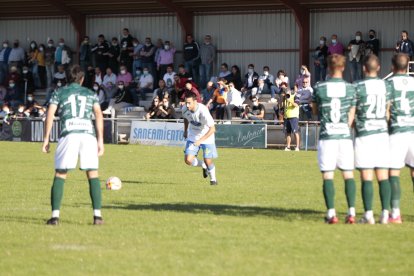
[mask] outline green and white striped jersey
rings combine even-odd
[[[90,90],[76,83],[73,83],[66,87],[54,92],[49,103],[59,106],[60,128],[60,138],[72,133],[87,133],[95,136],[95,129],[92,120],[93,106],[100,103],[96,95]]]
[[[391,97],[390,124],[390,134],[400,133],[405,132],[414,132],[414,78],[404,74],[396,74],[391,77],[388,80],[392,87]]]
[[[356,110],[355,123],[356,136],[358,137],[382,133],[388,133],[388,126],[386,118],[386,111],[387,105],[390,99],[391,87],[387,82],[378,78],[368,78],[355,83],[356,91]]]
[[[351,139],[351,133],[348,124],[348,115],[351,108],[355,106],[356,102],[355,93],[355,88],[352,84],[348,83],[342,79],[337,78],[333,78],[327,81],[317,83],[314,89],[313,100],[318,106],[320,121],[321,122],[319,138],[321,140],[336,139]]]

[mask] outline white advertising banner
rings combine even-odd
[[[133,144],[154,145],[161,146],[179,146],[181,147],[185,145],[185,140],[183,136],[184,130],[184,123],[155,122],[137,121],[132,121],[131,128],[130,139],[130,143]]]

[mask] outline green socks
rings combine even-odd
[[[93,179],[89,179],[89,186],[90,196],[92,201],[92,205],[94,210],[98,210],[101,209],[101,190],[99,178],[91,178]]]
[[[373,181],[363,180],[362,183],[361,189],[364,208],[365,211],[371,211],[373,210],[372,206],[373,202]]]
[[[356,195],[356,186],[355,182],[353,178],[351,178],[345,180],[345,192],[348,205],[349,208],[354,207],[355,207]]]
[[[397,176],[390,176],[389,181],[391,185],[391,207],[395,209],[399,209],[400,207],[401,190],[400,185],[400,178]]]
[[[60,210],[64,187],[65,179],[61,178],[55,176],[51,190],[51,199],[52,211],[56,210]]]
[[[391,188],[389,180],[388,179],[386,180],[379,181],[379,188],[382,210],[390,210],[391,194]]]
[[[334,201],[335,193],[334,184],[332,179],[327,179],[329,180],[323,180],[323,191],[325,202],[328,210],[329,209],[334,209]]]

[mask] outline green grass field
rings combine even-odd
[[[337,225],[323,224],[325,210],[315,152],[288,152],[273,150],[254,150],[220,149],[216,163],[219,186],[211,187],[208,181],[202,178],[200,169],[190,168],[183,163],[182,148],[107,145],[100,166],[103,194],[103,212],[105,226],[92,226],[92,212],[85,174],[79,170],[71,172],[65,186],[60,225],[56,227],[46,226],[45,222],[50,216],[50,188],[52,179],[54,144],[50,155],[42,154],[38,143],[14,143],[0,142],[2,178],[0,188],[0,275],[9,275],[214,275],[414,275],[414,268],[410,262],[414,255],[414,198],[411,180],[407,168],[402,173],[402,212],[404,221],[403,225],[344,225],[346,207],[343,184],[338,176],[336,183],[336,201],[341,223]],[[104,191],[104,180],[113,174],[123,179],[123,188],[119,191]],[[374,204],[376,217],[381,213],[377,185]],[[358,216],[362,214],[361,196],[358,188],[357,208]]]

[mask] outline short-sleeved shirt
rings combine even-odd
[[[387,103],[389,102],[391,88],[388,83],[378,78],[367,78],[367,79],[359,81],[355,83],[356,89],[356,111],[355,122],[356,136],[359,137],[376,134],[384,133],[388,133],[388,126],[386,116]]]
[[[265,108],[263,104],[259,103],[257,106],[253,105],[252,108],[252,114],[256,116],[261,114],[262,111],[265,111]]]
[[[185,105],[182,110],[182,114],[183,118],[189,122],[188,133],[188,140],[194,142],[198,140],[203,136],[209,131],[210,127],[214,126],[214,121],[208,109],[205,105],[199,103],[197,108],[195,112],[189,111]],[[203,144],[214,144],[215,140],[214,133],[204,141]]]
[[[355,91],[355,87],[351,84],[339,78],[333,78],[325,82],[317,83],[314,89],[313,100],[318,106],[319,114],[321,122],[319,138],[320,140],[339,139],[351,139],[351,133],[348,124],[348,116],[350,109],[356,105]]]
[[[404,74],[396,74],[389,78],[388,80],[392,87],[391,97],[390,120],[390,134],[393,134],[405,132],[414,132],[414,78]]]
[[[68,86],[60,89],[54,92],[49,103],[59,106],[60,128],[60,136],[63,137],[72,133],[85,133],[95,136],[95,129],[92,121],[93,107],[95,104],[99,104],[99,100],[95,93],[88,89],[76,83],[73,83]]]

